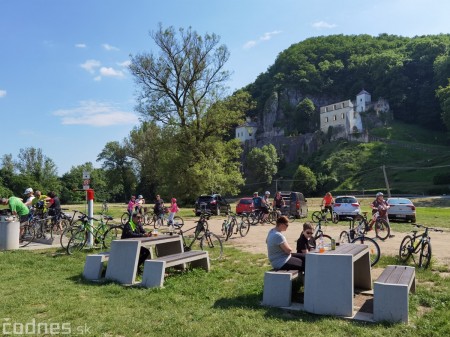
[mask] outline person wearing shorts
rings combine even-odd
[[[12,214],[19,217],[20,228],[20,232],[19,241],[22,236],[24,230],[23,225],[28,222],[29,214],[29,209],[23,202],[20,198],[15,197],[11,197],[9,198],[2,198],[0,202],[4,205],[8,205],[9,209],[11,210]]]

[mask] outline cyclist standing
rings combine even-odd
[[[136,204],[136,197],[133,195],[132,195],[128,203],[127,210],[129,214],[129,218],[131,218],[131,216],[135,208]]]
[[[269,191],[266,191],[264,197],[262,198],[261,209],[261,210],[263,214],[261,221],[261,223],[263,223],[267,220],[269,212],[270,204],[270,199],[269,201],[270,193]]]
[[[383,199],[384,196],[382,192],[378,192],[376,195],[376,199],[372,202],[371,206],[372,210],[372,214],[375,214],[378,210],[379,214],[379,217],[384,219],[385,220],[389,223],[388,218],[387,211],[390,207],[387,202]]]
[[[164,213],[164,202],[160,195],[157,195],[156,198],[154,206],[154,213],[159,217],[161,217]]]
[[[273,208],[281,211],[283,206],[285,206],[285,202],[281,195],[281,192],[277,191],[275,196],[273,200]]]
[[[322,200],[321,207],[324,207],[324,209],[330,212],[331,215],[333,211],[332,207],[334,203],[334,199],[330,192],[327,192],[323,198]]]
[[[145,204],[145,200],[142,195],[138,195],[138,198],[135,203],[135,211],[142,215],[143,213],[143,204]]]

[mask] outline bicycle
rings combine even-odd
[[[358,227],[357,225],[356,230],[354,226],[356,220],[352,217],[348,217],[345,219],[349,221],[349,231],[341,231],[339,238],[339,242],[343,243],[364,244],[368,246],[370,254],[370,259],[372,268],[379,260],[381,255],[381,251],[379,246],[377,242],[373,239],[365,236],[366,232],[366,226],[364,222],[359,222]]]
[[[195,226],[184,231],[180,228],[177,233],[182,236],[184,251],[189,251],[194,249],[197,243],[199,243],[199,247],[200,249],[208,252],[210,260],[217,260],[222,258],[223,254],[223,246],[222,241],[217,235],[213,233],[209,230],[209,226],[207,220],[209,220],[211,213],[201,213],[200,217]],[[184,234],[188,232],[192,233],[187,236]]]
[[[229,214],[227,218],[224,221],[222,225],[222,233],[225,238],[226,242],[232,235],[234,231],[234,234],[240,233],[241,237],[245,237],[249,231],[250,225],[248,222],[246,214],[245,213],[240,215],[233,214]]]
[[[291,215],[287,209],[286,208],[282,209],[284,208],[279,209],[275,208],[273,209],[269,209],[269,214],[267,220],[269,222],[272,224],[276,224],[276,220],[281,216],[283,215],[287,217],[289,221],[289,222],[293,222],[295,219],[295,215]]]
[[[324,241],[324,245],[331,245],[332,240],[331,236],[328,235],[323,233],[322,226],[322,221],[324,220],[319,220],[316,225],[313,233],[312,238],[316,241],[318,240],[321,235]]]
[[[105,249],[107,249],[112,241],[119,238],[119,234],[123,229],[122,225],[108,225],[109,220],[110,221],[114,219],[109,216],[104,216],[99,220],[82,213],[78,220],[71,226],[71,232],[72,234],[67,245],[66,250],[69,255],[73,254],[74,252],[82,250],[86,244],[89,234],[92,234],[94,240],[94,244],[100,244]],[[90,224],[90,220],[99,221],[99,225],[91,228]],[[106,222],[102,221],[106,219]]]
[[[65,228],[62,232],[60,236],[60,244],[63,249],[67,249],[67,244],[69,241],[73,233],[78,230],[78,227],[73,227],[75,216],[78,213],[83,213],[77,210],[73,210],[73,215],[69,216],[64,213],[64,217],[67,222],[68,222]]]
[[[153,228],[158,229],[162,226],[170,226],[169,220],[169,213],[165,211],[159,215],[153,214],[152,219],[153,220],[149,220],[150,224],[153,223]],[[173,227],[176,229],[180,229],[184,224],[184,220],[179,216],[174,216],[172,223]],[[145,220],[145,215],[144,218]]]
[[[327,216],[329,211],[328,208],[322,207],[321,207],[320,211],[315,211],[313,212],[311,217],[313,222],[317,222],[320,220],[327,222],[328,222]],[[339,222],[339,218],[338,214],[334,211],[332,211],[331,214],[331,221],[336,224],[337,223]]]
[[[422,268],[427,269],[430,263],[432,255],[431,243],[431,239],[429,235],[429,231],[439,232],[443,232],[443,230],[439,229],[418,224],[411,224],[417,228],[412,230],[412,235],[406,235],[403,239],[400,245],[399,253],[399,257],[402,262],[406,263],[410,257],[412,257],[415,265],[416,263],[413,255],[419,254],[418,268]],[[426,229],[421,233],[418,233],[418,228],[422,228]]]
[[[356,219],[360,221],[360,224],[363,223],[366,233],[374,228],[375,228],[376,237],[384,241],[390,236],[390,226],[383,216],[386,214],[386,210],[379,209],[372,216],[372,217],[368,222],[367,212],[362,212],[362,214],[356,215]]]

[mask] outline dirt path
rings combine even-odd
[[[248,252],[266,254],[267,252],[265,241],[268,231],[274,226],[270,225],[259,225],[251,227],[247,236],[243,238],[238,235],[233,235],[228,242],[238,248]],[[432,255],[434,260],[441,264],[445,265],[450,269],[450,249],[448,248],[450,240],[450,232],[442,233],[431,233],[432,243]],[[393,223],[391,233],[395,236],[384,241],[378,240],[382,255],[389,255],[393,256],[398,255],[399,246],[406,233],[395,233],[395,223]],[[303,223],[303,221],[296,220],[295,222],[291,223],[287,231],[284,233],[291,247],[295,249],[297,240],[300,234]],[[338,240],[341,231],[348,229],[347,224],[341,223],[333,226],[328,225],[323,228],[325,233]],[[220,229],[224,218],[213,218],[208,221],[211,230],[217,234],[221,233]],[[185,225],[188,228],[194,226],[194,220],[188,220]]]

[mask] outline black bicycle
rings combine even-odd
[[[443,230],[430,227],[418,224],[411,224],[416,227],[412,231],[412,235],[406,235],[403,239],[400,246],[399,253],[399,257],[402,262],[406,263],[411,256],[415,264],[417,264],[419,268],[427,269],[430,263],[432,255],[431,240],[429,235],[429,231],[439,232],[443,232]],[[418,263],[413,256],[419,254],[419,258]],[[424,228],[424,232],[418,233],[418,228]]]
[[[208,252],[210,260],[217,260],[222,258],[223,254],[223,246],[222,241],[217,235],[213,233],[209,230],[209,226],[207,220],[209,220],[211,213],[207,212],[202,212],[195,226],[184,231],[181,228],[175,232],[182,236],[184,251],[195,250],[198,243],[200,249]]]
[[[349,221],[349,231],[343,231],[340,233],[339,242],[344,243],[363,244],[368,246],[370,254],[370,259],[372,268],[380,259],[381,252],[380,248],[377,242],[373,239],[365,236],[367,231],[366,224],[363,222],[359,222],[357,227],[355,229],[355,219],[351,217],[347,217],[344,219]]]
[[[322,206],[320,211],[314,211],[312,214],[312,221],[314,222],[323,221],[328,222],[328,215],[329,211],[328,208],[323,207]],[[333,211],[331,211],[331,221],[336,224],[337,223],[339,222],[339,217],[337,213]]]
[[[231,237],[233,233],[236,234],[239,232],[241,237],[245,237],[249,231],[250,227],[250,223],[248,221],[248,216],[244,213],[240,215],[230,213],[224,221],[222,225],[222,235],[224,236],[226,241]]]

